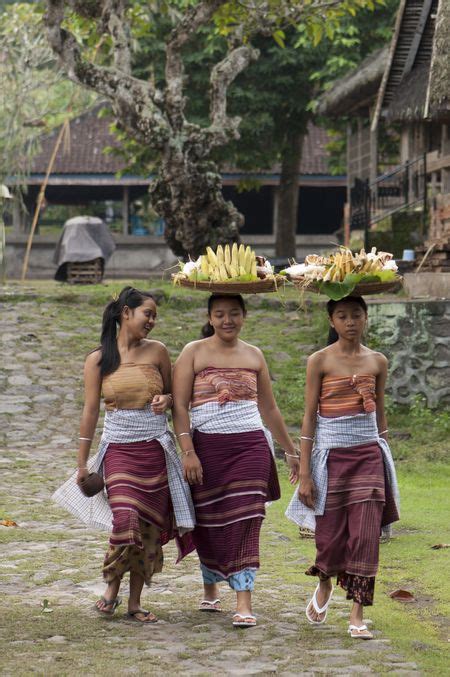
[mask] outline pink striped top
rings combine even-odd
[[[231,401],[250,400],[257,401],[257,372],[253,370],[244,368],[225,368],[207,367],[195,375],[191,404],[192,408],[210,402],[217,402],[221,405]]]

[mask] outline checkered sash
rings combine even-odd
[[[248,400],[242,400],[240,401],[234,401],[223,404],[216,402],[209,402],[192,408],[190,413],[192,429],[203,433],[230,434],[249,432],[257,430],[263,430],[270,449],[274,457],[274,447],[272,437],[270,432],[263,424],[256,402]]]
[[[327,418],[317,415],[317,423],[311,459],[311,474],[316,490],[316,498],[314,510],[307,507],[298,499],[297,488],[284,515],[300,526],[310,529],[315,530],[315,515],[323,515],[325,508],[328,482],[327,463],[329,451],[333,448],[348,448],[374,442],[380,445],[387,478],[391,488],[397,509],[399,512],[399,491],[393,458],[388,444],[384,439],[379,437],[376,418],[376,412],[333,418]],[[390,524],[383,528],[383,533],[390,533]]]
[[[181,535],[195,527],[195,514],[189,487],[183,478],[182,466],[177,453],[173,436],[168,428],[166,415],[154,415],[151,409],[119,410],[105,412],[104,427],[97,454],[88,460],[87,466],[90,472],[103,472],[103,459],[110,443],[127,443],[156,440],[162,445],[165,455],[169,488],[177,527]],[[81,521],[90,526],[111,531],[112,515],[105,490],[90,498],[84,496],[76,483],[77,469],[66,482],[53,494],[52,499],[59,505],[70,512]]]

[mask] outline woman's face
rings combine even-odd
[[[363,308],[356,302],[348,302],[346,303],[338,303],[335,308],[330,319],[330,323],[335,329],[340,338],[344,338],[348,340],[360,340],[363,334],[367,320],[367,315]]]
[[[143,303],[134,309],[124,308],[124,318],[127,324],[127,328],[138,338],[146,338],[149,332],[152,331],[156,321],[157,315],[156,305],[152,298],[144,298]]]
[[[217,299],[213,304],[209,318],[210,323],[213,327],[216,335],[224,341],[231,341],[237,337],[243,325],[244,319],[244,313],[240,304],[234,299]]]

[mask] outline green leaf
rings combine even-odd
[[[280,30],[278,30],[274,32],[272,36],[275,41],[281,48],[285,48],[285,35],[284,31]]]
[[[357,283],[356,281],[346,279],[351,276],[348,275],[343,282],[324,282],[321,284],[320,291],[325,294],[331,299],[337,301],[351,294]]]

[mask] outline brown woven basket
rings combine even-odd
[[[275,278],[261,279],[257,281],[247,282],[208,282],[202,281],[196,282],[186,279],[177,279],[176,283],[183,287],[214,293],[227,294],[252,294],[274,292],[283,287],[285,283],[285,276],[275,276]]]
[[[355,295],[367,295],[397,291],[402,285],[402,278],[388,282],[370,282],[364,283],[364,282],[357,284],[350,294]],[[302,290],[315,293],[321,293],[319,287],[320,283],[313,281],[307,286],[304,285],[304,278],[291,278],[291,281]]]

